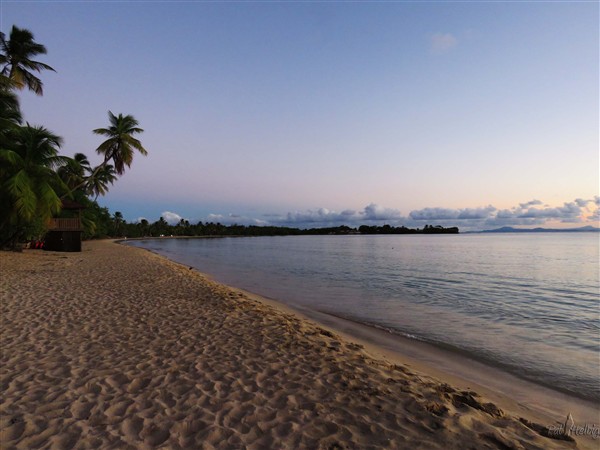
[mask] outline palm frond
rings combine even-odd
[[[22,165],[23,163],[22,157],[16,152],[12,150],[4,149],[0,149],[0,159],[3,160],[12,165]]]
[[[20,170],[7,181],[7,189],[9,193],[15,200],[15,208],[19,216],[29,220],[32,218],[35,212],[36,203],[37,203],[35,194],[31,186],[31,181],[25,170]]]

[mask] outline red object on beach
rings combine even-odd
[[[44,242],[39,240],[35,240],[37,241],[32,241],[30,247],[34,249],[43,249],[44,246]]]

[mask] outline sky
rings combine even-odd
[[[19,96],[26,121],[43,125],[64,138],[61,154],[85,153],[94,164],[101,161],[95,150],[103,140],[91,130],[108,126],[108,111],[133,115],[145,131],[139,136],[149,156],[136,155],[131,167],[98,202],[113,212],[120,211],[128,221],[164,219],[307,227],[388,223],[413,227],[435,224],[473,230],[503,226],[552,227],[599,226],[599,2],[323,2],[75,1],[1,1],[0,29],[8,34],[13,24],[33,31],[36,41],[45,45],[49,54],[37,57],[57,70],[39,74],[45,85],[43,98],[24,91]]]

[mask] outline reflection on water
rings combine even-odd
[[[540,233],[542,234],[406,236],[317,236],[199,239],[167,239],[129,242],[147,248],[213,276],[219,281],[292,304],[301,305],[431,342],[472,356],[538,382],[587,398],[600,399],[600,321],[598,235],[594,233]]]

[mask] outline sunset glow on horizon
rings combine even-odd
[[[434,223],[469,230],[497,228],[502,226],[564,228],[599,224],[599,3],[485,2],[388,3],[154,2],[1,2],[0,27],[4,33],[14,24],[31,30],[49,52],[40,59],[57,70],[43,73],[44,97],[19,92],[25,121],[43,125],[64,138],[63,155],[85,152],[92,161],[100,161],[94,150],[102,140],[91,131],[107,124],[107,111],[134,115],[145,131],[140,137],[149,155],[136,155],[132,166],[98,202],[113,213],[120,210],[128,221],[164,219],[309,227],[386,223],[416,227]]]

